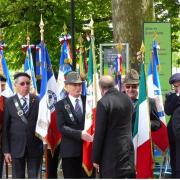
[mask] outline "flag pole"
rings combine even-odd
[[[96,62],[95,50],[95,46],[94,41],[95,43],[94,30],[94,22],[92,18],[92,14],[91,16],[91,20],[89,24],[89,25],[91,32],[91,41],[92,49],[93,63],[93,70],[94,74],[93,72],[94,76],[94,79],[93,79],[95,86],[94,85],[95,91],[95,92],[97,92],[97,86],[96,88],[97,83],[96,76],[97,75]],[[97,105],[97,93],[96,93],[95,94],[95,102]]]
[[[45,168],[46,166],[45,177],[47,180],[48,176],[48,154],[47,150],[48,152],[47,144],[45,144],[44,147],[44,151],[45,155],[44,153],[45,157]],[[44,24],[42,16],[42,15],[41,13],[41,18],[39,26],[40,28],[40,32],[41,42],[44,42]]]

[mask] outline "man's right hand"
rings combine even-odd
[[[88,132],[87,134],[86,130],[83,130],[81,135],[81,139],[88,142],[92,142],[93,140],[93,136],[91,136]]]
[[[8,163],[8,164],[12,162],[11,154],[9,153],[4,153],[4,155],[6,163]]]

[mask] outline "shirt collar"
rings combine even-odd
[[[29,94],[28,94],[25,96],[19,95],[21,94],[17,93],[18,98],[21,99],[23,97],[27,98],[25,99],[28,100],[29,100]]]
[[[72,95],[68,95],[71,101],[71,102],[75,102],[76,99],[80,99],[78,100],[81,101],[81,96],[77,97],[73,97]]]

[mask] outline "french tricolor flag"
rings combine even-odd
[[[154,41],[153,44],[152,60],[151,60],[149,68],[147,81],[148,87],[148,95],[149,97],[154,99],[155,101],[158,112],[158,115],[161,122],[161,128],[151,133],[152,139],[155,144],[164,152],[166,151],[169,145],[168,139],[168,135],[167,131],[165,115],[164,111],[163,100],[161,91],[161,87],[160,82],[158,70],[159,61],[157,49],[158,49],[158,46],[156,41]]]
[[[41,54],[41,58],[42,76],[41,83],[40,96],[39,111],[37,123],[36,128],[36,134],[43,140],[47,143],[52,151],[53,152],[59,143],[61,139],[61,135],[59,131],[58,131],[56,119],[56,114],[54,104],[59,100],[59,96],[57,92],[57,86],[55,77],[53,73],[51,62],[48,52],[48,51],[43,42],[40,44]]]

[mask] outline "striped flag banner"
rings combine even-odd
[[[133,140],[135,151],[135,156],[136,174],[136,178],[142,178],[144,179],[153,177],[153,163],[152,148],[150,130],[150,121],[149,108],[149,104],[147,96],[145,73],[144,67],[144,63],[142,63],[141,66],[140,78],[139,93],[139,97],[137,105],[137,110],[134,128],[133,136]]]
[[[156,104],[157,109],[159,118],[161,122],[161,128],[151,133],[153,142],[157,145],[162,152],[166,152],[167,149],[169,145],[167,129],[165,115],[163,101],[163,97],[162,97],[160,81],[159,77],[158,68],[160,64],[158,56],[158,51],[157,53],[158,46],[156,41],[154,41],[153,44],[152,60],[151,61],[149,67],[147,83],[148,85],[148,95],[149,97],[154,99]]]
[[[32,85],[31,90],[33,93],[37,94],[37,87],[35,74],[34,69],[33,60],[31,50],[31,46],[27,46],[25,63],[24,64],[24,72],[25,72],[30,75],[32,81]],[[32,47],[34,47],[33,45]]]
[[[0,95],[3,95],[5,97],[9,97],[13,95],[14,93],[13,87],[12,84],[10,75],[6,61],[5,56],[4,58],[3,46],[1,43],[0,48],[0,69],[2,70],[2,74],[6,77],[6,87],[4,91],[0,93],[2,94]]]

